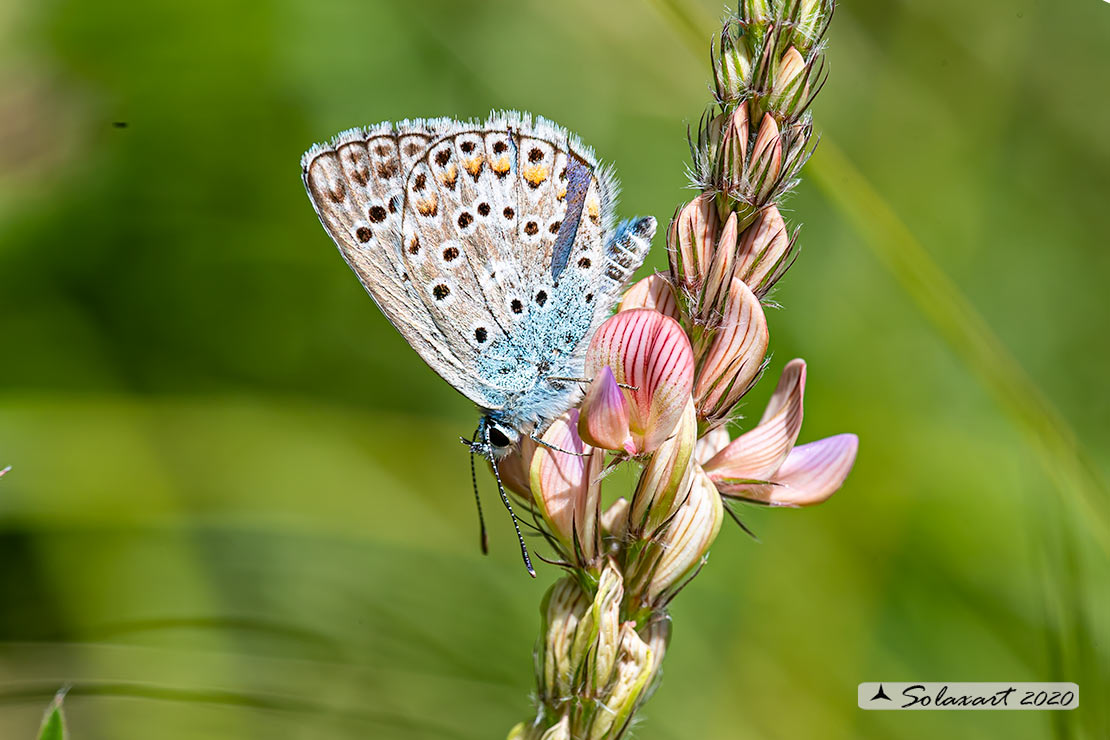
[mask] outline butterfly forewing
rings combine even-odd
[[[622,287],[644,258],[651,236],[645,228],[612,231],[617,183],[584,146],[562,128],[541,119],[506,112],[476,124],[443,119],[387,124],[341,135],[331,147],[315,147],[304,158],[304,181],[322,222],[381,309],[432,368],[478,405],[491,410],[531,404],[534,409],[517,409],[510,417],[541,422],[571,405],[576,387],[551,398],[545,377],[581,374],[581,358],[593,329],[607,316]]]

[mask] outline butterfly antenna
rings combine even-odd
[[[475,497],[479,519],[480,527],[480,541],[481,549],[483,554],[488,554],[488,541],[486,528],[479,494],[474,457],[474,446],[478,437],[478,431],[476,429],[471,441],[470,454],[470,468],[472,479],[472,485]]]
[[[488,438],[489,433],[487,428],[486,434],[487,438],[487,453],[492,466],[501,500],[510,514],[519,542],[523,559],[527,570],[534,579],[536,574],[531,562],[529,554],[514,511],[502,484],[496,460],[493,457]]]

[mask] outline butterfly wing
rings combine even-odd
[[[479,123],[443,119],[386,124],[342,134],[329,146],[313,147],[302,160],[305,185],[324,226],[383,313],[436,372],[479,406],[493,410],[517,404],[536,406],[541,402],[522,397],[542,383],[543,375],[580,375],[583,355],[593,329],[607,317],[622,288],[645,257],[655,227],[652,219],[641,220],[637,229],[612,230],[617,186],[610,171],[599,166],[591,150],[555,123],[506,112]],[[543,401],[553,410],[563,399]],[[547,412],[517,415],[534,419]],[[562,358],[554,364],[544,359],[549,355]]]
[[[464,361],[453,351],[452,343],[424,311],[412,309],[422,304],[414,290],[401,257],[401,212],[405,176],[426,152],[428,146],[455,122],[440,119],[399,124],[386,123],[365,129],[354,129],[338,135],[331,144],[314,146],[302,157],[302,178],[316,212],[343,257],[382,312],[434,371],[479,406],[497,407],[475,382]]]
[[[581,372],[581,357],[592,328],[607,316],[624,284],[643,260],[652,236],[611,239],[617,187],[611,172],[599,166],[592,152],[564,129],[548,121],[512,113],[497,114],[481,125],[459,123],[431,145],[407,176],[402,224],[403,260],[429,315],[488,386],[511,397],[537,384],[537,373],[527,366],[546,364],[552,375]],[[565,359],[557,370],[541,356],[550,351]]]

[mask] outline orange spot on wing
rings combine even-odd
[[[529,164],[522,167],[522,174],[525,180],[535,189],[546,180],[548,175],[548,169],[545,165],[539,164]]]

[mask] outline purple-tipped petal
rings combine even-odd
[[[630,410],[610,367],[605,366],[595,378],[581,405],[581,412],[578,423],[578,432],[582,439],[592,446],[617,451],[631,451],[633,444],[629,428]]]
[[[678,310],[673,288],[663,275],[654,274],[635,283],[626,291],[617,310],[624,311],[639,308],[651,309],[675,319],[679,318]]]
[[[769,480],[786,460],[799,434],[803,416],[803,402],[806,366],[803,360],[796,359],[787,364],[759,425],[738,437],[710,459],[705,465],[706,471],[724,492],[737,485],[734,481]]]
[[[604,453],[586,445],[577,433],[579,411],[571,409],[550,425],[540,439],[550,447],[538,445],[532,458],[530,470],[530,483],[534,498],[553,533],[566,546],[568,555],[575,555],[575,537],[587,561],[597,553],[597,526],[600,485],[598,478],[604,462]]]
[[[771,505],[794,506],[807,506],[823,502],[839,489],[852,469],[858,451],[858,437],[854,434],[842,434],[795,447],[775,476],[776,486],[771,487],[767,500]]]
[[[670,436],[684,409],[693,384],[694,360],[688,337],[676,321],[655,311],[644,309],[634,309],[618,313],[604,322],[592,338],[586,359],[586,372],[595,378],[606,365],[611,368],[616,382],[632,387],[621,389],[630,411],[629,424],[632,441],[631,453],[638,454],[652,451]]]
[[[721,488],[722,494],[776,506],[799,507],[817,504],[826,500],[841,486],[852,469],[858,449],[858,437],[853,434],[842,434],[796,447],[791,451],[786,460],[772,478],[769,484],[740,486],[734,486],[730,493]]]

